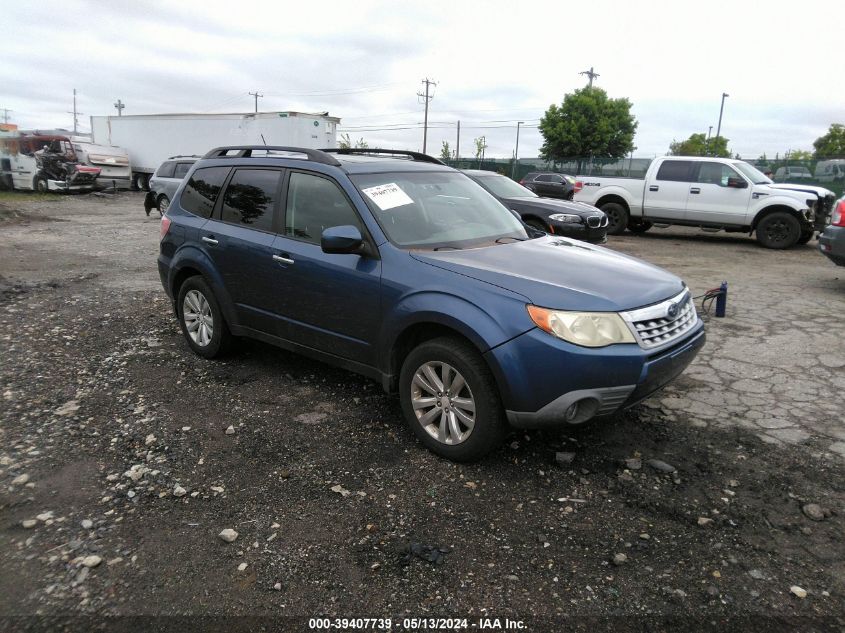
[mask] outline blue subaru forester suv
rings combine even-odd
[[[573,239],[547,235],[525,225],[472,179],[426,155],[395,150],[323,150],[249,146],[214,149],[194,165],[162,218],[159,272],[189,346],[199,355],[210,358],[224,352],[234,336],[252,337],[368,376],[399,395],[404,416],[416,436],[435,453],[458,462],[481,458],[501,440],[508,426],[531,428],[578,424],[635,404],[680,374],[705,342],[704,330],[687,287],[678,277],[645,262]]]

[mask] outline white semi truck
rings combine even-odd
[[[173,156],[201,156],[217,146],[234,145],[284,145],[318,149],[336,146],[338,118],[322,114],[290,112],[277,112],[216,114],[158,114],[91,117],[92,141],[97,144],[122,147],[128,151],[132,170],[132,183],[138,189],[147,190],[150,178],[161,163]]]

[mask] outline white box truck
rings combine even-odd
[[[128,151],[131,163],[133,184],[137,189],[148,190],[149,179],[161,163],[173,156],[201,156],[215,147],[229,145],[282,145],[317,149],[336,146],[337,126],[341,119],[323,114],[289,112],[278,112],[214,114],[163,114],[108,116],[91,116],[92,141],[97,144],[122,147]]]

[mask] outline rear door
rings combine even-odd
[[[751,195],[751,187],[740,188],[728,186],[729,181],[733,182],[748,183],[731,165],[710,161],[696,162],[693,171],[693,181],[689,187],[689,196],[687,202],[687,220],[719,225],[744,225]]]
[[[274,293],[272,309],[285,317],[291,341],[331,354],[372,366],[377,364],[375,344],[380,326],[380,297],[381,263],[379,259],[351,254],[325,254],[320,247],[322,231],[331,227],[349,225],[356,226],[367,240],[367,231],[351,200],[335,180],[324,175],[305,171],[291,170],[287,186],[284,228],[273,244],[280,292]]]
[[[286,333],[284,321],[273,310],[276,294],[281,291],[272,245],[275,238],[275,218],[280,198],[285,170],[277,168],[236,167],[231,175],[216,206],[213,217],[202,227],[201,238],[223,279],[226,289],[234,304],[239,323],[243,326],[272,335],[284,337]]]
[[[654,179],[645,183],[645,188],[643,208],[643,215],[645,219],[657,221],[661,219],[674,220],[683,220],[686,215],[686,209],[692,175],[693,161],[669,159],[662,162]]]

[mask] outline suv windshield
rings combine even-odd
[[[489,176],[476,176],[477,181],[495,195],[502,198],[529,197],[535,198],[539,196],[505,176],[499,175],[493,175]]]
[[[513,214],[479,185],[463,174],[452,172],[394,172],[356,175],[351,176],[384,231],[393,243],[403,248],[459,248],[490,243],[503,238],[522,240],[528,238],[525,228]]]
[[[747,163],[743,162],[734,162],[733,165],[736,168],[748,178],[751,180],[753,184],[770,184],[774,182],[758,170]]]

